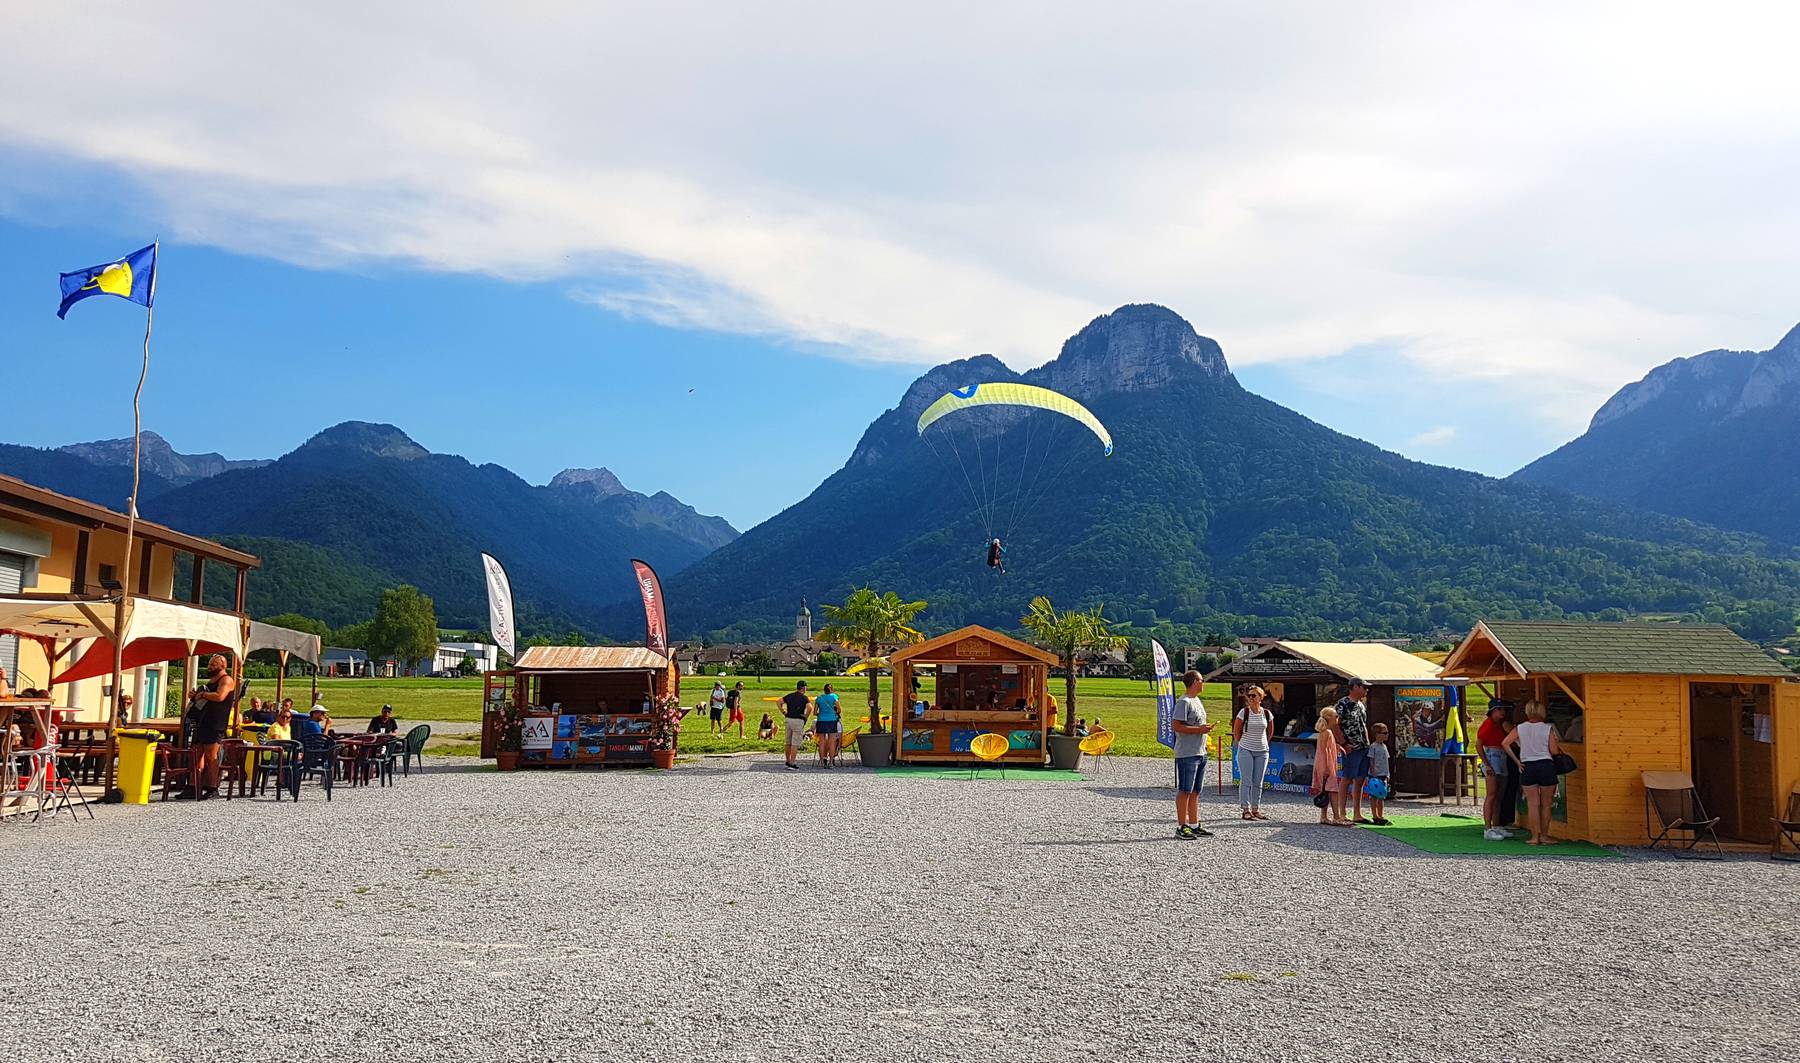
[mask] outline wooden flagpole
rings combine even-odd
[[[124,563],[120,573],[120,585],[115,611],[112,689],[105,794],[110,795],[114,786],[118,743],[117,730],[122,722],[123,701],[122,678],[127,601],[137,517],[141,470],[141,398],[149,369],[154,300],[159,262],[160,238],[153,242],[152,265],[140,374],[133,398],[134,446],[132,491],[128,501],[128,516]]]

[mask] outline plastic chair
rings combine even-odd
[[[404,749],[401,756],[401,768],[403,776],[410,776],[410,763],[416,759],[422,773],[423,769],[422,751],[431,733],[430,725],[420,724],[410,729],[404,740]]]
[[[989,732],[977,735],[970,743],[970,750],[983,761],[990,764],[997,761],[1009,751],[1010,743],[1007,737],[996,733]]]
[[[1780,860],[1791,860],[1800,859],[1800,783],[1796,783],[1789,795],[1784,816],[1772,817],[1777,831],[1771,847],[1771,857]],[[1793,854],[1783,853],[1783,841],[1794,850]]]
[[[1686,845],[1675,851],[1686,852],[1697,858],[1714,859],[1724,856],[1715,828],[1721,817],[1709,816],[1690,776],[1686,772],[1663,771],[1643,771],[1641,775],[1646,791],[1646,816],[1647,832],[1652,838],[1649,848],[1672,848],[1681,839],[1670,836],[1680,833],[1689,834]],[[1697,846],[1709,837],[1716,853],[1711,856],[1697,850]]]
[[[188,793],[197,795],[200,788],[200,767],[197,751],[191,746],[176,746],[160,742],[155,752],[162,760],[162,780],[161,801],[167,801],[172,790],[178,782]]]
[[[271,778],[275,784],[275,798],[279,803],[283,789],[289,791],[298,800],[298,762],[302,747],[300,742],[291,740],[278,740],[262,744],[281,747],[281,752],[274,753],[264,752],[257,755],[252,788],[253,794],[260,795]]]
[[[300,784],[308,777],[318,777],[329,803],[332,793],[336,764],[335,741],[326,735],[302,735],[299,757],[293,767],[293,795],[298,801]]]
[[[840,734],[838,761],[841,761],[844,750],[857,748],[854,742],[863,729],[859,727]]]
[[[249,755],[247,749],[248,743],[241,739],[225,739],[220,742],[220,792],[228,801],[232,799],[234,786],[240,796],[248,796],[250,776],[247,763]]]
[[[1098,759],[1104,756],[1113,746],[1115,739],[1113,732],[1104,729],[1093,733],[1082,739],[1079,743],[1079,749],[1083,754],[1096,758],[1096,769],[1098,766]]]

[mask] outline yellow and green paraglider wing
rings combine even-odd
[[[939,398],[924,411],[918,422],[917,431],[922,435],[931,424],[949,414],[974,407],[998,405],[1017,406],[1043,409],[1070,417],[1087,427],[1102,442],[1106,456],[1113,452],[1113,443],[1109,432],[1096,416],[1083,405],[1069,397],[1047,389],[1021,383],[997,382],[976,384],[953,390]]]

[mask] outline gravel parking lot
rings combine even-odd
[[[769,758],[704,759],[670,772],[498,773],[442,765],[386,789],[340,790],[329,805],[310,787],[299,805],[264,800],[101,809],[97,823],[0,826],[0,859],[6,864],[7,1043],[0,1053],[19,1060],[433,1060],[583,1059],[858,1060],[1332,1059],[1481,1060],[1793,1059],[1792,1022],[1800,991],[1800,867],[1747,856],[1709,864],[1633,854],[1622,860],[1429,856],[1368,832],[1317,828],[1303,799],[1278,799],[1266,824],[1213,816],[1214,839],[1175,841],[1167,762],[1114,760],[1087,784],[882,778],[861,770],[787,772]]]

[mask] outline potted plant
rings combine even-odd
[[[1091,610],[1057,610],[1047,597],[1040,596],[1033,599],[1020,622],[1040,645],[1057,655],[1065,673],[1066,693],[1062,733],[1050,735],[1051,766],[1074,770],[1080,760],[1080,737],[1075,734],[1077,678],[1083,661],[1107,652],[1128,647],[1128,639],[1112,632],[1111,621],[1103,616],[1103,606],[1097,605]]]
[[[660,769],[672,769],[675,762],[682,722],[685,712],[677,697],[671,696],[662,702],[653,713],[651,729],[647,743],[651,753],[653,766]]]
[[[885,662],[879,655],[883,645],[906,645],[921,642],[924,637],[911,625],[914,617],[928,606],[924,600],[904,602],[893,592],[878,593],[866,586],[851,593],[841,605],[822,605],[825,623],[818,632],[819,639],[865,648],[865,660],[856,667],[869,675],[869,728],[857,736],[858,750],[865,767],[884,767],[893,762],[894,736],[884,727],[880,704],[879,673]]]
[[[495,749],[496,766],[499,771],[508,772],[516,770],[521,756],[522,744],[522,719],[510,704],[500,710],[498,721],[498,736]]]

